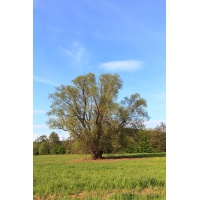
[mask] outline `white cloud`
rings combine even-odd
[[[60,85],[47,79],[46,78],[34,76],[34,78],[33,76],[34,81],[47,84],[55,86],[56,86]]]
[[[86,49],[80,42],[76,41],[75,41],[66,48],[62,48],[62,50],[67,57],[76,62],[80,65],[82,65],[87,59],[86,53]]]
[[[33,114],[34,113],[42,114],[47,112],[44,110],[33,110]]]
[[[100,64],[100,68],[103,69],[110,71],[135,71],[141,68],[143,63],[142,61],[136,60],[124,60],[120,61],[113,61],[107,62]]]
[[[162,99],[166,98],[166,95],[163,91],[162,93],[158,93],[153,95],[153,97],[158,99]]]
[[[46,124],[36,124],[32,126],[34,127],[32,128],[37,129],[44,129],[48,128]]]

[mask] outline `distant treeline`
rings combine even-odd
[[[160,125],[153,129],[140,129],[124,128],[122,132],[117,139],[111,141],[107,141],[106,149],[104,149],[103,153],[143,153],[162,152],[166,152],[166,124],[162,122]],[[85,146],[81,139],[68,137],[67,139],[61,141],[57,133],[53,132],[49,136],[43,135],[39,136],[33,143],[33,155],[61,154],[73,154],[90,153]]]

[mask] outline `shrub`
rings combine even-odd
[[[50,154],[64,154],[65,152],[65,148],[64,147],[60,145],[58,145],[54,146],[54,147],[50,149]]]
[[[150,138],[148,132],[144,130],[140,130],[140,135],[138,147],[138,151],[141,153],[151,153],[152,151],[150,144]]]
[[[33,155],[39,155],[38,148],[39,150],[40,143],[34,142],[33,143]]]
[[[49,152],[48,145],[44,142],[43,141],[39,147],[38,151],[40,155],[45,155],[49,154]]]

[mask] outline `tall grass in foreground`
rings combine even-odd
[[[33,192],[35,200],[40,200],[47,199],[51,200],[84,199],[92,200],[98,199],[123,200],[140,199],[142,200],[161,199],[165,200],[166,196],[165,192],[166,188],[166,167],[165,169],[166,161],[165,154],[155,154],[155,158],[152,154],[142,154],[129,154],[133,159],[126,158],[122,160],[119,154],[117,159],[106,159],[94,161],[90,160],[90,155],[56,155],[34,156],[33,177],[34,182],[33,184],[34,190]]]

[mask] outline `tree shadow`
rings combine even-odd
[[[129,159],[134,158],[145,158],[160,157],[166,157],[166,153],[164,152],[160,153],[143,153],[127,154],[106,154],[101,158],[104,159],[116,159],[131,158]]]

